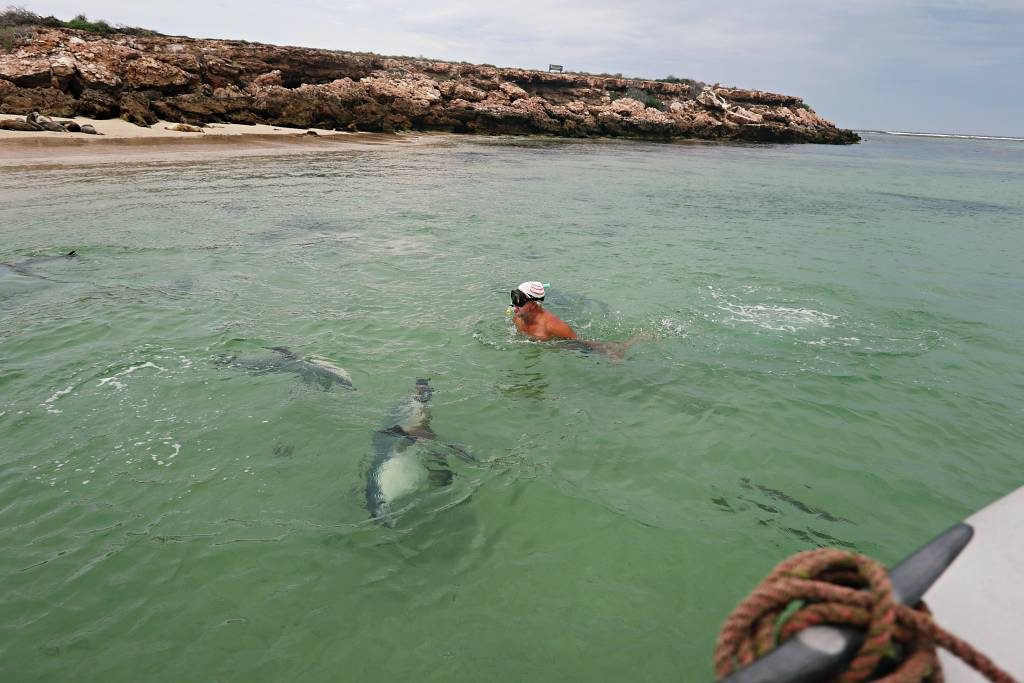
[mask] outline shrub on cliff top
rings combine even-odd
[[[0,51],[11,51],[20,41],[31,38],[32,34],[31,30],[32,26],[60,26],[60,21],[53,17],[41,17],[23,8],[9,7],[4,11],[0,13]]]
[[[71,20],[64,23],[67,28],[86,31],[103,35],[108,35],[114,32],[113,27],[107,22],[103,20],[99,20],[95,22],[90,22],[85,14],[79,14]]]
[[[30,26],[42,26],[54,28],[62,26],[62,22],[54,16],[43,17],[21,7],[9,6],[2,12],[0,12],[0,27],[5,28],[24,28]]]
[[[14,46],[17,35],[17,32],[14,27],[0,27],[0,50],[5,51],[10,51]]]
[[[666,109],[666,105],[659,99],[653,95],[647,95],[643,101],[646,107],[650,107],[656,109],[660,111],[664,111]]]
[[[699,83],[693,79],[681,77],[677,77],[671,74],[670,73],[667,77],[654,80],[661,82],[680,84],[693,85]]]
[[[23,7],[9,6],[0,15],[0,28],[12,28],[18,30],[22,30],[32,26],[39,26],[51,28],[70,28],[105,35],[116,33],[127,34],[139,36],[155,36],[160,34],[149,29],[120,25],[112,25],[104,20],[90,21],[84,14],[80,14],[69,21],[63,21],[53,16],[41,16]]]

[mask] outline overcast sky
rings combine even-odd
[[[491,2],[487,0],[451,0],[359,2],[320,0],[211,0],[200,3],[141,3],[112,0],[21,2],[30,10],[67,19],[82,11],[93,19],[146,27],[165,33],[427,57],[533,68],[559,62],[568,69],[651,77],[671,75],[802,96],[819,113],[842,127],[856,128],[1024,136],[1024,0],[801,0],[659,1],[635,2],[598,0]]]

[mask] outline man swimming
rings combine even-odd
[[[522,333],[538,341],[547,341],[553,339],[577,340],[577,336],[570,326],[552,313],[544,309],[541,303],[544,299],[546,293],[543,284],[539,282],[523,282],[518,288],[511,291],[512,304],[514,308],[513,321],[517,329]]]
[[[569,340],[576,342],[575,346],[585,351],[600,351],[616,359],[621,359],[625,352],[641,335],[635,335],[625,342],[615,342],[607,343],[588,340],[580,340],[570,326],[553,313],[543,308],[542,303],[546,293],[544,285],[540,282],[531,281],[520,284],[516,289],[511,290],[511,299],[514,310],[513,321],[518,331],[527,336],[538,341]]]

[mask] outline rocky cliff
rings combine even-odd
[[[544,134],[563,136],[619,136],[658,139],[690,138],[845,144],[858,141],[858,136],[819,117],[797,97],[756,91],[678,83],[548,72],[222,40],[200,40],[180,37],[100,36],[73,30],[38,28],[0,57],[0,112],[26,114],[33,110],[52,116],[122,117],[141,126],[164,120],[195,124],[214,122],[249,123],[371,131],[432,130],[467,133]]]

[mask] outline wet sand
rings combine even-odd
[[[353,150],[392,144],[413,144],[422,140],[423,136],[406,134],[352,133],[319,129],[299,129],[264,125],[212,124],[199,133],[170,130],[176,123],[160,121],[147,129],[118,119],[102,120],[75,117],[71,119],[81,124],[92,124],[101,135],[39,131],[28,132],[0,130],[0,167],[71,165],[150,161],[187,161],[229,156],[253,156]],[[25,118],[20,116],[0,114],[0,119]],[[316,135],[307,135],[307,130],[316,131]],[[53,120],[70,120],[57,117]]]

